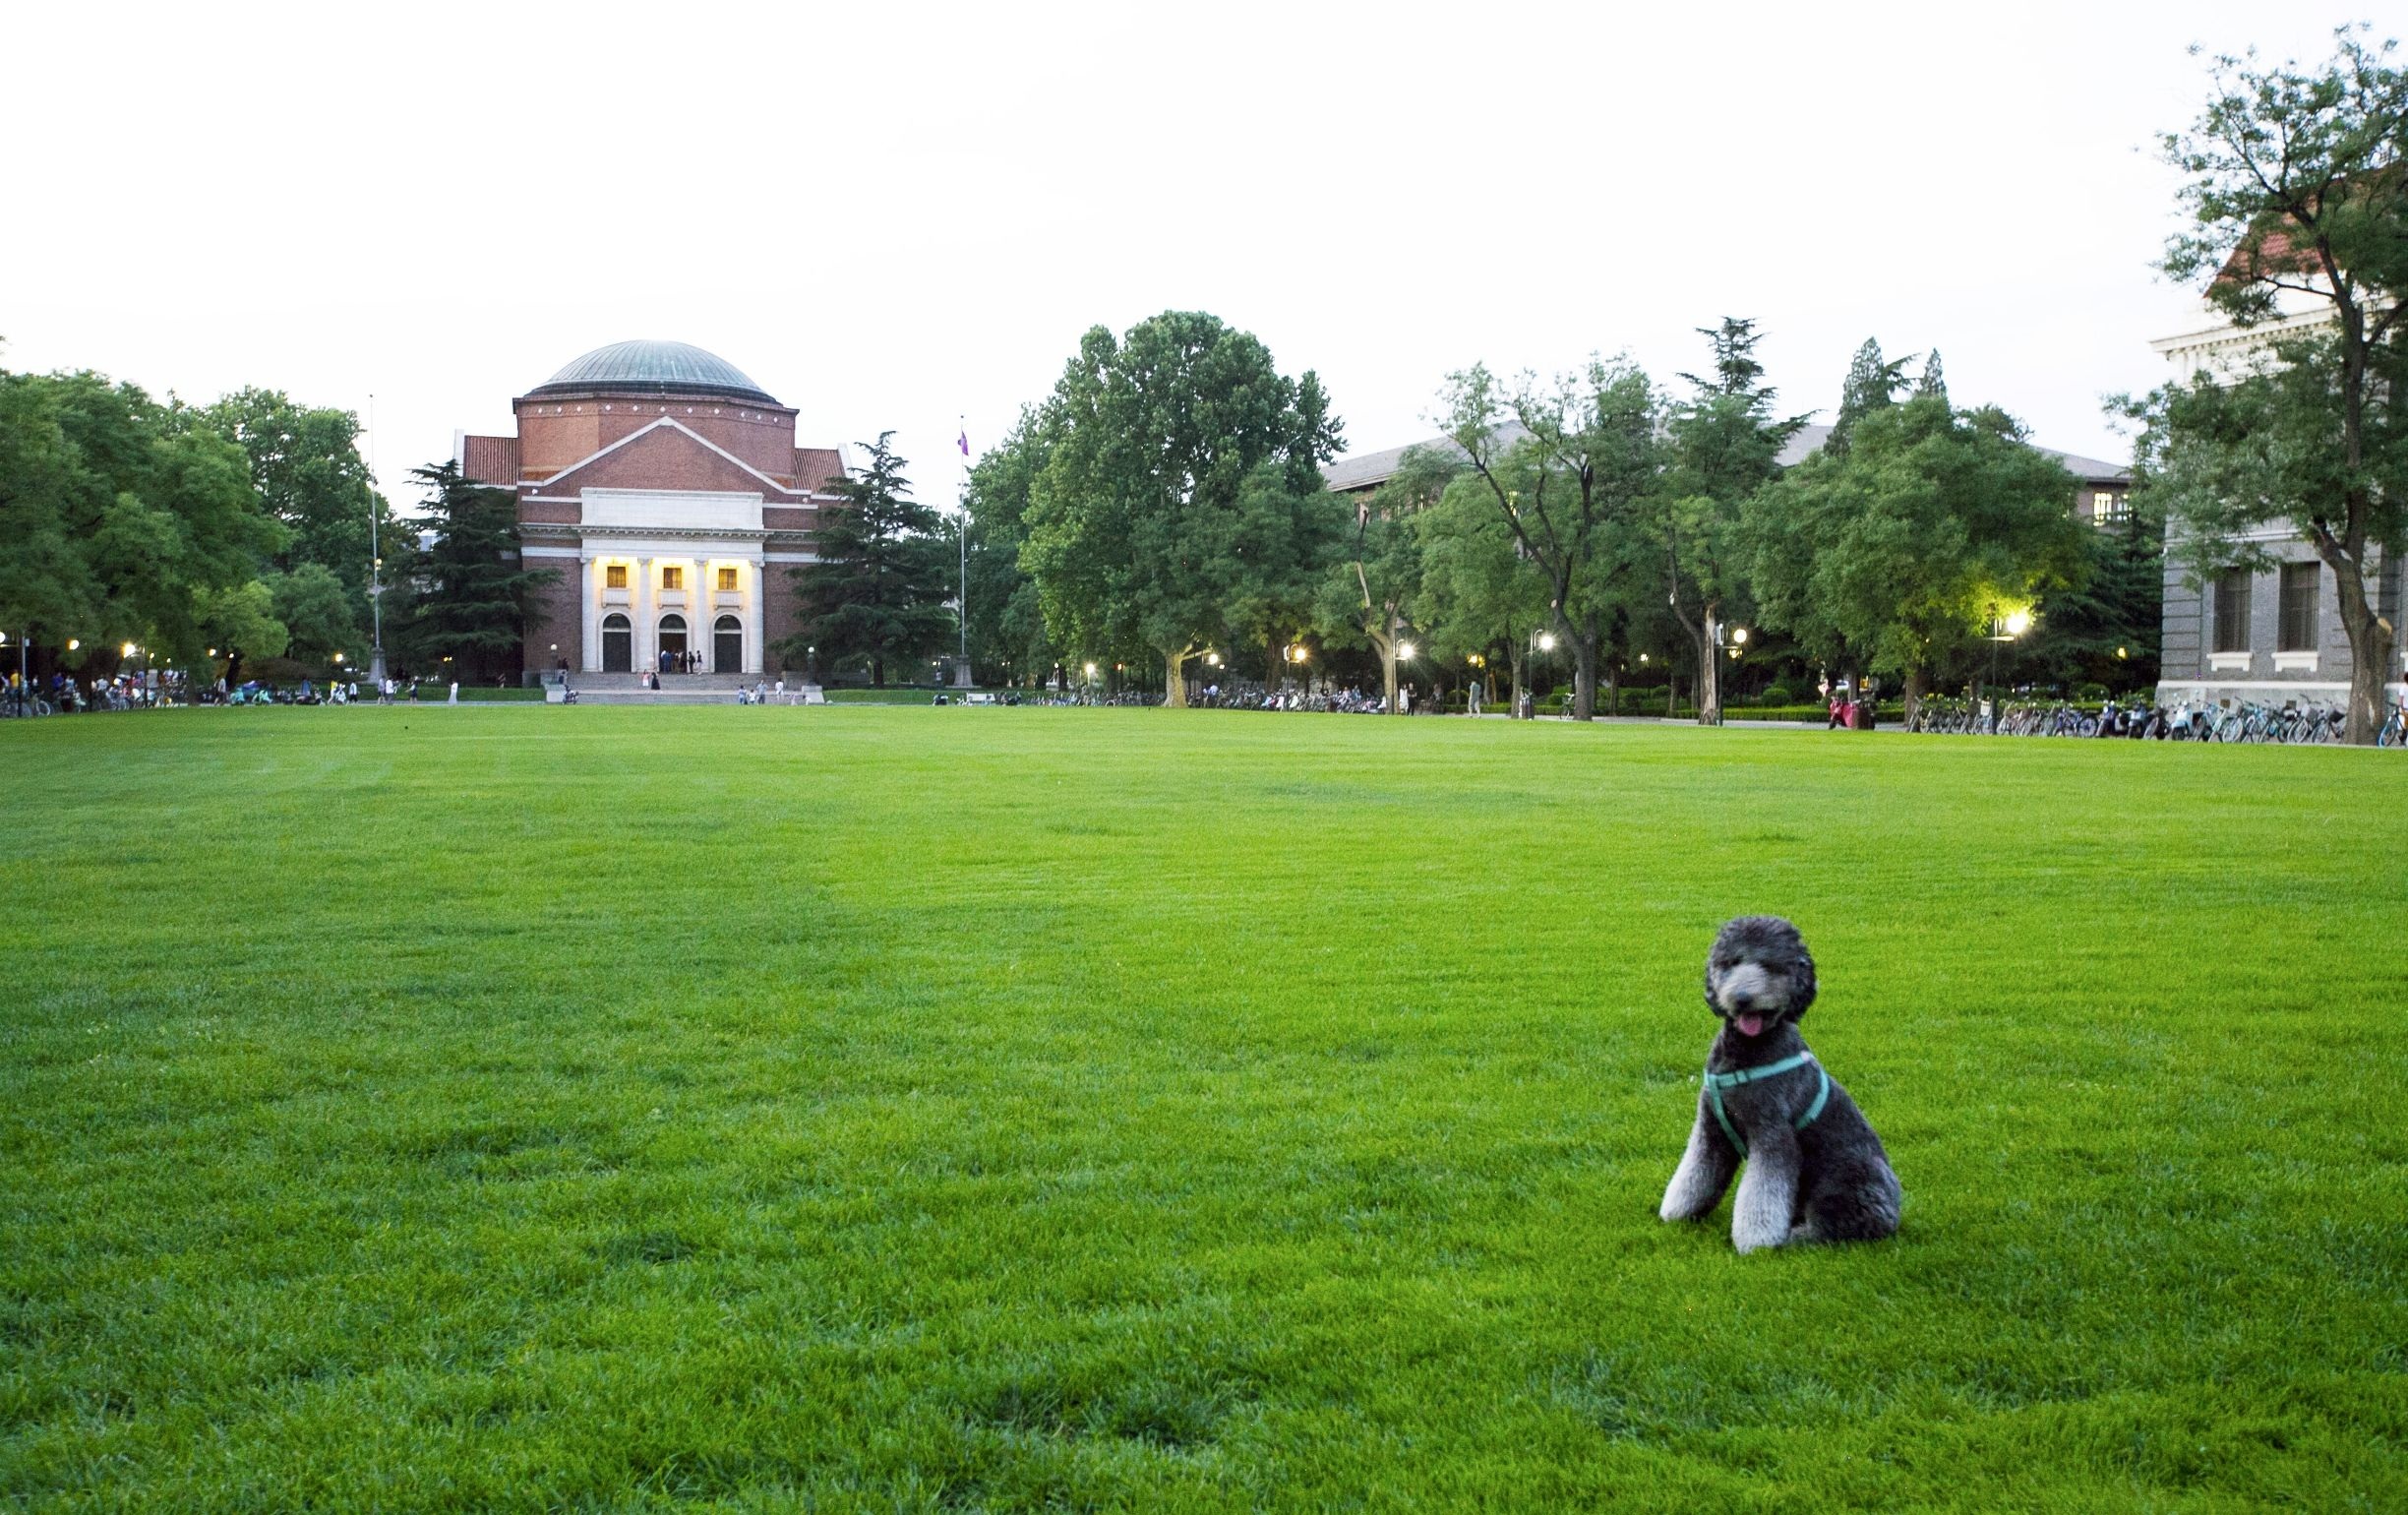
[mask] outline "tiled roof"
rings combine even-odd
[[[811,493],[826,492],[829,480],[841,477],[845,473],[841,454],[835,449],[799,449],[795,450],[795,488],[799,491]]]
[[[1423,441],[1374,453],[1352,455],[1335,460],[1323,469],[1325,489],[1343,492],[1374,487],[1392,477],[1408,453],[1417,448],[1435,449],[1457,457],[1463,456],[1462,450],[1448,436],[1437,436]],[[1501,447],[1509,448],[1529,435],[1517,422],[1505,422],[1490,435]]]
[[[463,437],[461,472],[468,479],[489,485],[512,486],[518,481],[519,444],[515,437],[471,436]]]

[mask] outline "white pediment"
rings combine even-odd
[[[763,496],[757,493],[589,488],[579,491],[583,524],[597,527],[651,528],[688,531],[701,529],[759,531],[763,529]]]

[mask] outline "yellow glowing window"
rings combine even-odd
[[[662,569],[662,588],[670,590],[681,590],[683,586],[683,576],[682,567],[671,566]]]
[[[624,565],[608,565],[605,571],[606,576],[605,582],[607,588],[624,589],[628,587],[628,568]]]
[[[722,566],[717,571],[717,587],[721,590],[735,590],[738,586],[737,568]]]

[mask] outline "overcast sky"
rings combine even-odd
[[[0,51],[0,101],[10,125],[0,255],[0,367],[90,369],[199,400],[250,383],[377,416],[373,453],[391,494],[407,504],[406,469],[450,454],[454,431],[507,432],[511,400],[585,350],[633,336],[688,340],[719,353],[798,411],[802,444],[852,444],[892,428],[924,499],[949,505],[960,479],[956,416],[983,449],[1054,381],[1083,329],[1198,307],[1262,337],[1285,372],[1319,371],[1357,452],[1423,438],[1442,375],[1472,362],[1551,371],[1623,348],[1664,380],[1703,363],[1695,329],[1727,314],[1755,317],[1787,407],[1829,411],[1854,346],[1874,334],[1892,355],[1941,348],[1956,401],[2001,403],[2050,447],[2124,458],[2099,397],[2158,381],[2148,339],[2200,326],[2197,296],[2152,273],[2175,209],[2151,134],[2194,118],[2206,86],[2188,44],[2320,60],[2342,20],[2408,31],[2399,2],[2332,13],[2210,0],[2033,5],[1329,6],[1061,8],[672,5],[34,6],[13,11]]]

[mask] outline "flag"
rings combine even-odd
[[[970,446],[966,436],[966,427],[964,427],[958,439],[958,446],[962,455],[967,458],[971,455]]]

